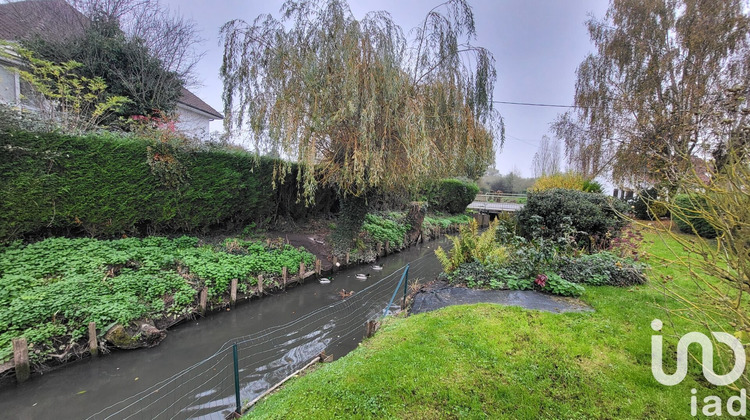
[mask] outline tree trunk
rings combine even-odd
[[[350,251],[354,245],[354,241],[360,230],[367,214],[368,209],[367,202],[367,196],[344,196],[340,198],[342,209],[335,229],[332,235],[334,251],[337,254],[343,254]]]
[[[407,225],[409,226],[409,230],[407,233],[407,241],[406,246],[416,243],[421,233],[421,230],[425,215],[425,207],[418,202],[411,202],[406,218]]]

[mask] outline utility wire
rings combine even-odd
[[[540,103],[514,102],[510,101],[501,101],[493,100],[492,103],[512,105],[528,106],[543,107],[566,108],[588,108],[586,107],[572,105],[550,104]]]

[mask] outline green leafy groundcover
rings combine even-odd
[[[471,215],[465,214],[460,214],[451,216],[439,215],[426,216],[424,220],[423,225],[427,228],[432,228],[437,227],[446,228],[453,225],[461,225],[469,223],[472,219]]]
[[[397,247],[402,247],[404,244],[404,236],[408,230],[408,226],[404,225],[403,214],[399,213],[392,213],[389,215],[382,216],[374,214],[367,214],[363,226],[363,230],[367,232],[371,238],[378,242],[385,243],[386,241]]]
[[[385,243],[387,241],[393,246],[400,248],[404,246],[404,236],[410,229],[404,212],[385,212],[381,213],[368,213],[361,229],[375,242]],[[430,230],[439,227],[444,229],[450,226],[454,226],[466,224],[473,219],[468,214],[448,215],[435,213],[424,218],[423,225],[423,230]]]
[[[238,278],[241,291],[246,292],[257,283],[257,275],[280,276],[285,265],[292,274],[297,272],[301,261],[310,266],[315,260],[311,253],[286,245],[272,249],[258,242],[230,239],[220,246],[199,245],[198,238],[184,236],[174,239],[163,237],[132,238],[112,240],[53,238],[25,246],[17,242],[0,249],[0,364],[11,359],[11,338],[23,336],[32,344],[32,362],[41,362],[63,347],[84,337],[89,322],[96,322],[100,333],[115,323],[126,325],[132,321],[146,317],[155,319],[180,316],[193,311],[197,304],[197,290],[206,285],[209,289],[209,297],[216,301],[228,293],[231,279]]]

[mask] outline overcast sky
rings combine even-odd
[[[592,48],[584,23],[590,13],[599,18],[604,15],[608,1],[601,0],[469,0],[474,10],[477,33],[476,44],[489,49],[495,56],[498,75],[494,99],[500,101],[558,104],[572,105],[576,67]],[[218,42],[218,30],[227,21],[238,18],[251,21],[261,13],[271,13],[276,17],[283,1],[275,0],[258,1],[250,0],[166,0],[167,4],[198,23],[204,39],[203,48],[206,52],[197,69],[198,77],[203,85],[190,89],[216,109],[223,112],[219,71],[221,63],[222,47]],[[506,141],[504,147],[497,151],[496,166],[501,173],[507,173],[515,167],[525,176],[531,176],[531,162],[541,137],[548,133],[549,125],[563,109],[496,104],[506,123]],[[361,18],[367,11],[385,9],[406,32],[418,24],[430,9],[442,0],[397,0],[361,1],[349,0],[355,18]],[[220,130],[222,125],[214,123],[211,129]]]

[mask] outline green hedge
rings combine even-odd
[[[293,172],[286,183],[275,191],[272,187],[274,160],[263,158],[257,159],[245,152],[216,149],[177,149],[161,143],[150,149],[151,142],[108,134],[69,136],[53,133],[39,134],[23,132],[0,133],[0,242],[31,235],[48,234],[85,233],[92,236],[108,236],[159,231],[196,231],[216,227],[238,227],[252,221],[264,221],[278,214],[299,218],[314,212],[325,211],[335,195],[331,192],[321,190],[320,207],[310,208],[296,202],[297,191]]]
[[[623,202],[599,193],[588,193],[580,191],[564,189],[551,189],[535,193],[529,194],[527,202],[522,210],[518,214],[517,218],[520,228],[525,236],[529,237],[538,236],[551,239],[555,239],[574,234],[579,243],[590,243],[588,237],[598,242],[605,241],[610,236],[616,236],[627,222],[616,213],[626,213],[629,207]]]
[[[694,194],[680,194],[675,197],[672,209],[672,217],[681,232],[691,234],[697,234],[706,238],[714,238],[718,235],[716,229],[704,218],[700,216],[700,212],[707,208],[707,203],[704,197]]]
[[[465,212],[466,208],[475,198],[480,189],[474,182],[455,179],[443,179],[432,186],[428,192],[428,200],[431,210],[436,211],[443,211],[453,214],[457,214]]]

